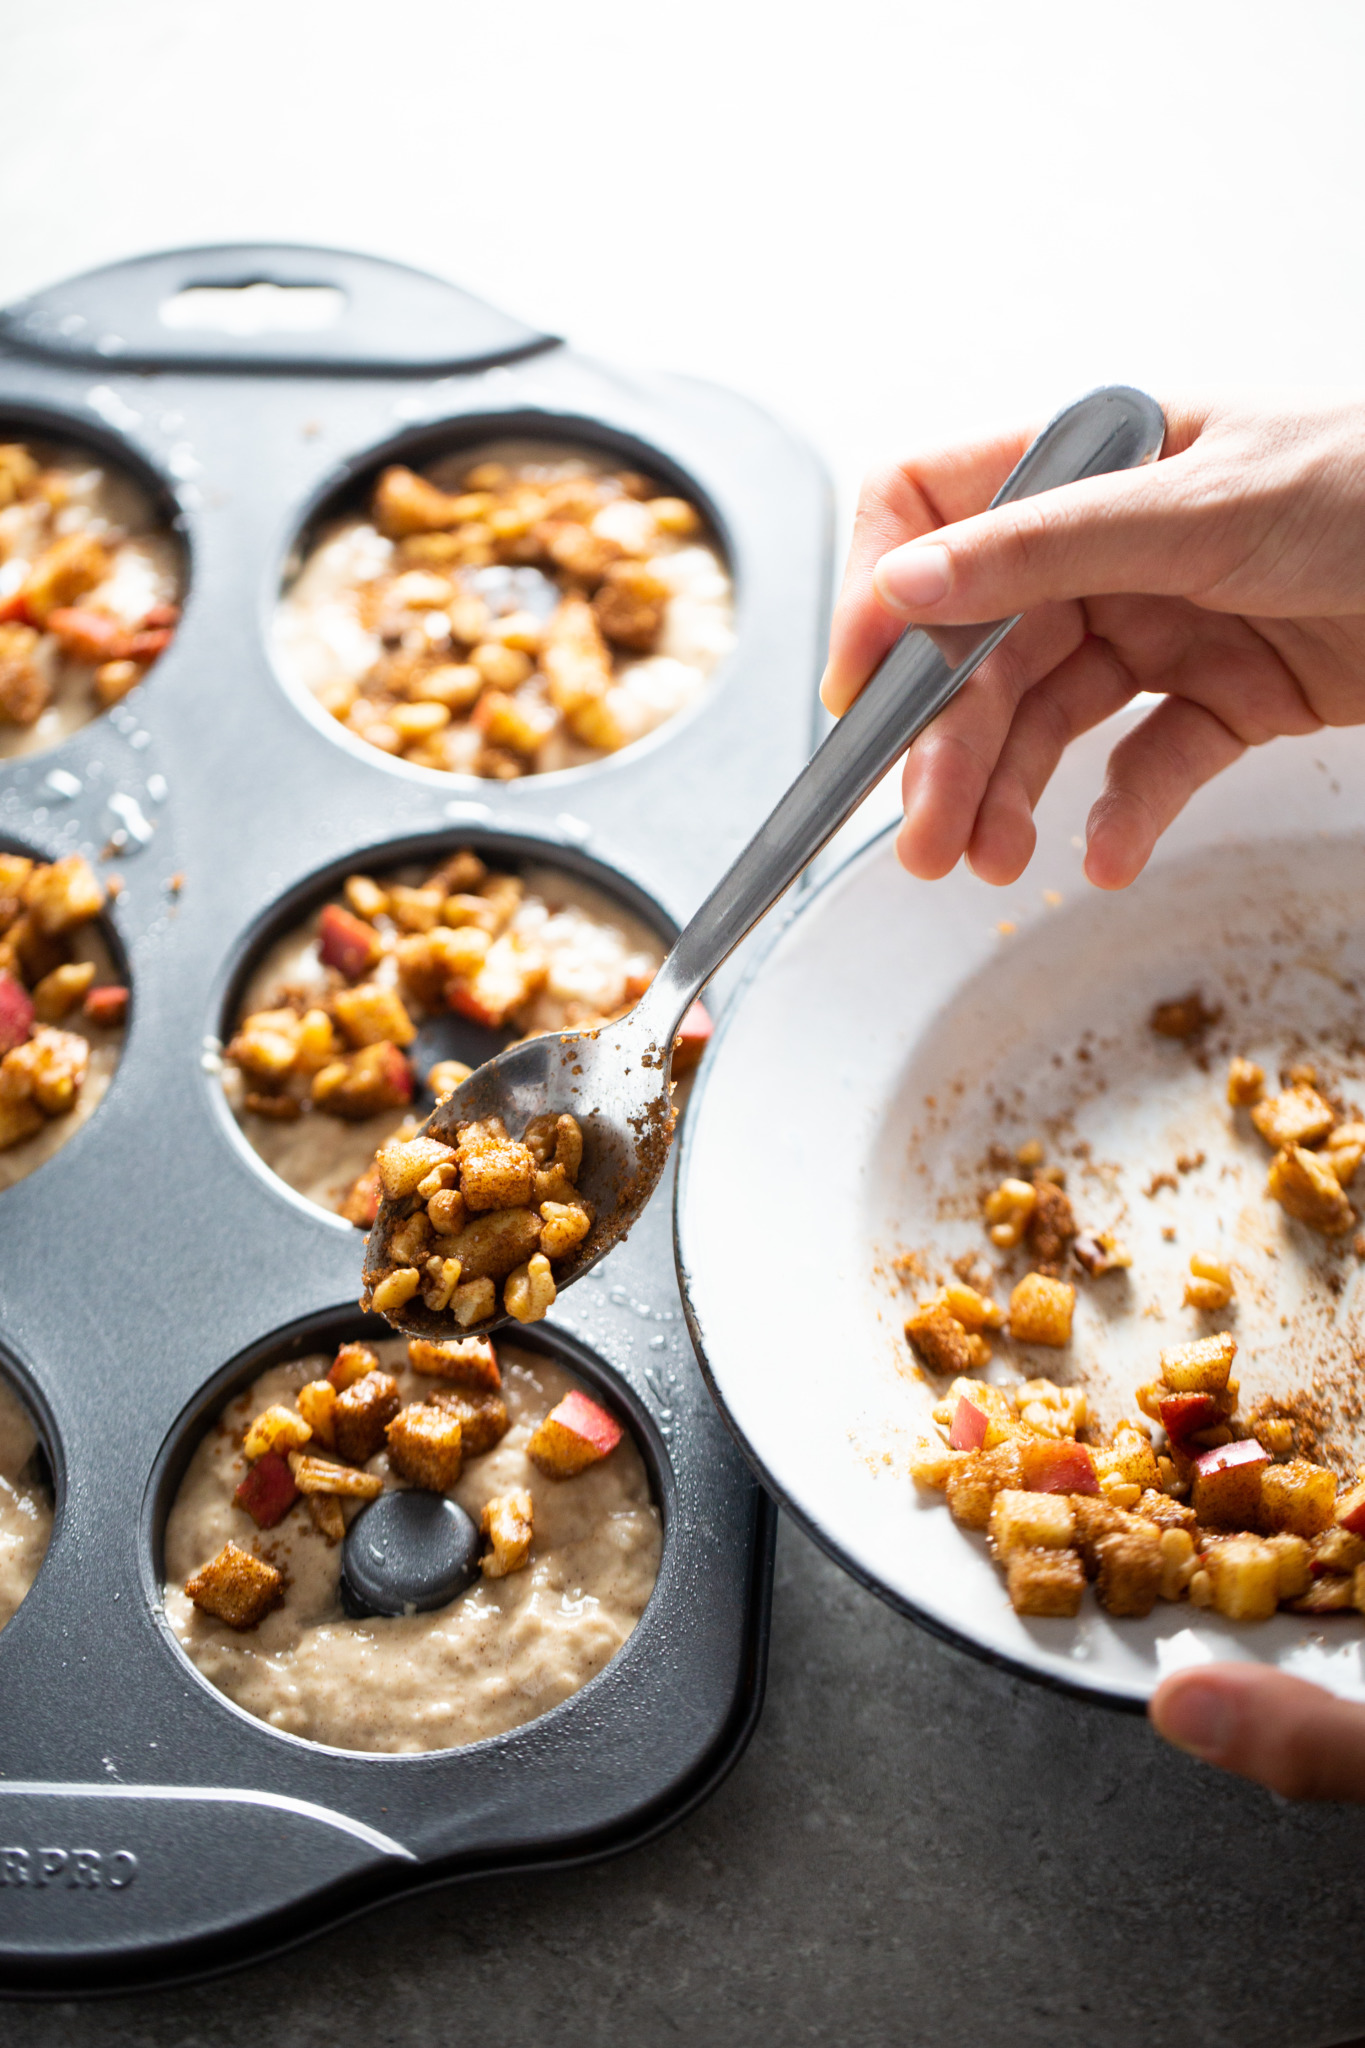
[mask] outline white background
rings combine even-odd
[[[1360,189],[1365,11],[1356,0],[1143,0],[828,1],[759,6],[748,0],[389,0],[0,0],[0,52],[6,83],[0,138],[0,301],[121,255],[200,240],[311,240],[389,254],[435,271],[598,354],[706,375],[755,396],[813,441],[835,473],[846,523],[862,471],[873,461],[939,438],[1047,413],[1094,382],[1132,379],[1161,392],[1216,383],[1359,383],[1365,258]]]

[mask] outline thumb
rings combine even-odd
[[[1226,510],[1188,486],[1188,456],[1177,456],[1140,470],[1084,479],[943,527],[890,551],[878,560],[873,577],[876,593],[890,610],[921,623],[977,623],[1008,617],[1047,602],[1125,593],[1183,595],[1210,579],[1210,544],[1224,553],[1228,539]]]
[[[1365,1707],[1341,1700],[1317,1686],[1265,1666],[1233,1663],[1195,1668],[1172,1675],[1157,1688],[1148,1712],[1158,1732],[1177,1747],[1290,1798],[1365,1802]]]

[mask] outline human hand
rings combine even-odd
[[[1290,1798],[1365,1802],[1365,1707],[1341,1700],[1317,1686],[1259,1664],[1229,1663],[1192,1668],[1167,1677],[1154,1694],[1148,1713],[1158,1732],[1177,1747]]]
[[[1166,406],[1166,450],[1154,466],[1078,482],[994,511],[983,510],[1031,441],[1034,429],[929,455],[873,475],[862,494],[821,693],[828,708],[841,715],[908,621],[930,628],[1025,616],[909,751],[903,778],[905,820],[897,845],[902,864],[925,880],[945,875],[963,854],[983,880],[1005,885],[1023,873],[1036,841],[1031,815],[1067,744],[1145,690],[1164,697],[1112,749],[1105,788],[1088,816],[1085,874],[1101,889],[1126,887],[1192,793],[1249,747],[1280,736],[1365,721],[1365,404],[1281,410],[1197,403]]]

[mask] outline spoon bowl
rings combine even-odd
[[[896,760],[1018,622],[1012,619],[902,634],[846,713],[685,928],[645,994],[629,1015],[591,1032],[533,1038],[496,1055],[434,1109],[422,1133],[454,1146],[463,1123],[498,1115],[512,1138],[519,1138],[533,1117],[569,1111],[581,1125],[584,1152],[577,1185],[594,1212],[589,1234],[553,1266],[556,1291],[574,1282],[626,1235],[660,1180],[674,1128],[670,1074],[674,1043],[684,1015],[723,961],[788,888]],[[996,507],[1092,476],[1128,469],[1156,460],[1164,440],[1165,419],[1154,399],[1126,386],[1092,392],[1057,416],[1033,442],[992,502]],[[416,1194],[383,1200],[366,1250],[364,1306],[370,1306],[374,1287],[402,1261],[389,1252],[393,1234],[422,1205]],[[468,1326],[416,1296],[382,1311],[393,1327],[411,1335],[448,1338],[489,1331],[508,1319],[504,1312]]]

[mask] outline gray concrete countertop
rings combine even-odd
[[[1084,1706],[945,1648],[856,1587],[785,1521],[780,1535],[768,1704],[750,1750],[708,1806],[658,1842],[607,1864],[559,1875],[461,1885],[373,1913],[278,1960],[202,1986],[86,2004],[5,2006],[0,2021],[6,2048],[372,2048],[429,2048],[449,2040],[565,2048],[705,2043],[708,2048],[803,2042],[841,2048],[1072,2048],[1271,2048],[1326,2048],[1365,2028],[1365,1959],[1357,1937],[1365,1885],[1365,1812],[1296,1806],[1197,1766],[1160,1745],[1140,1718]]]

